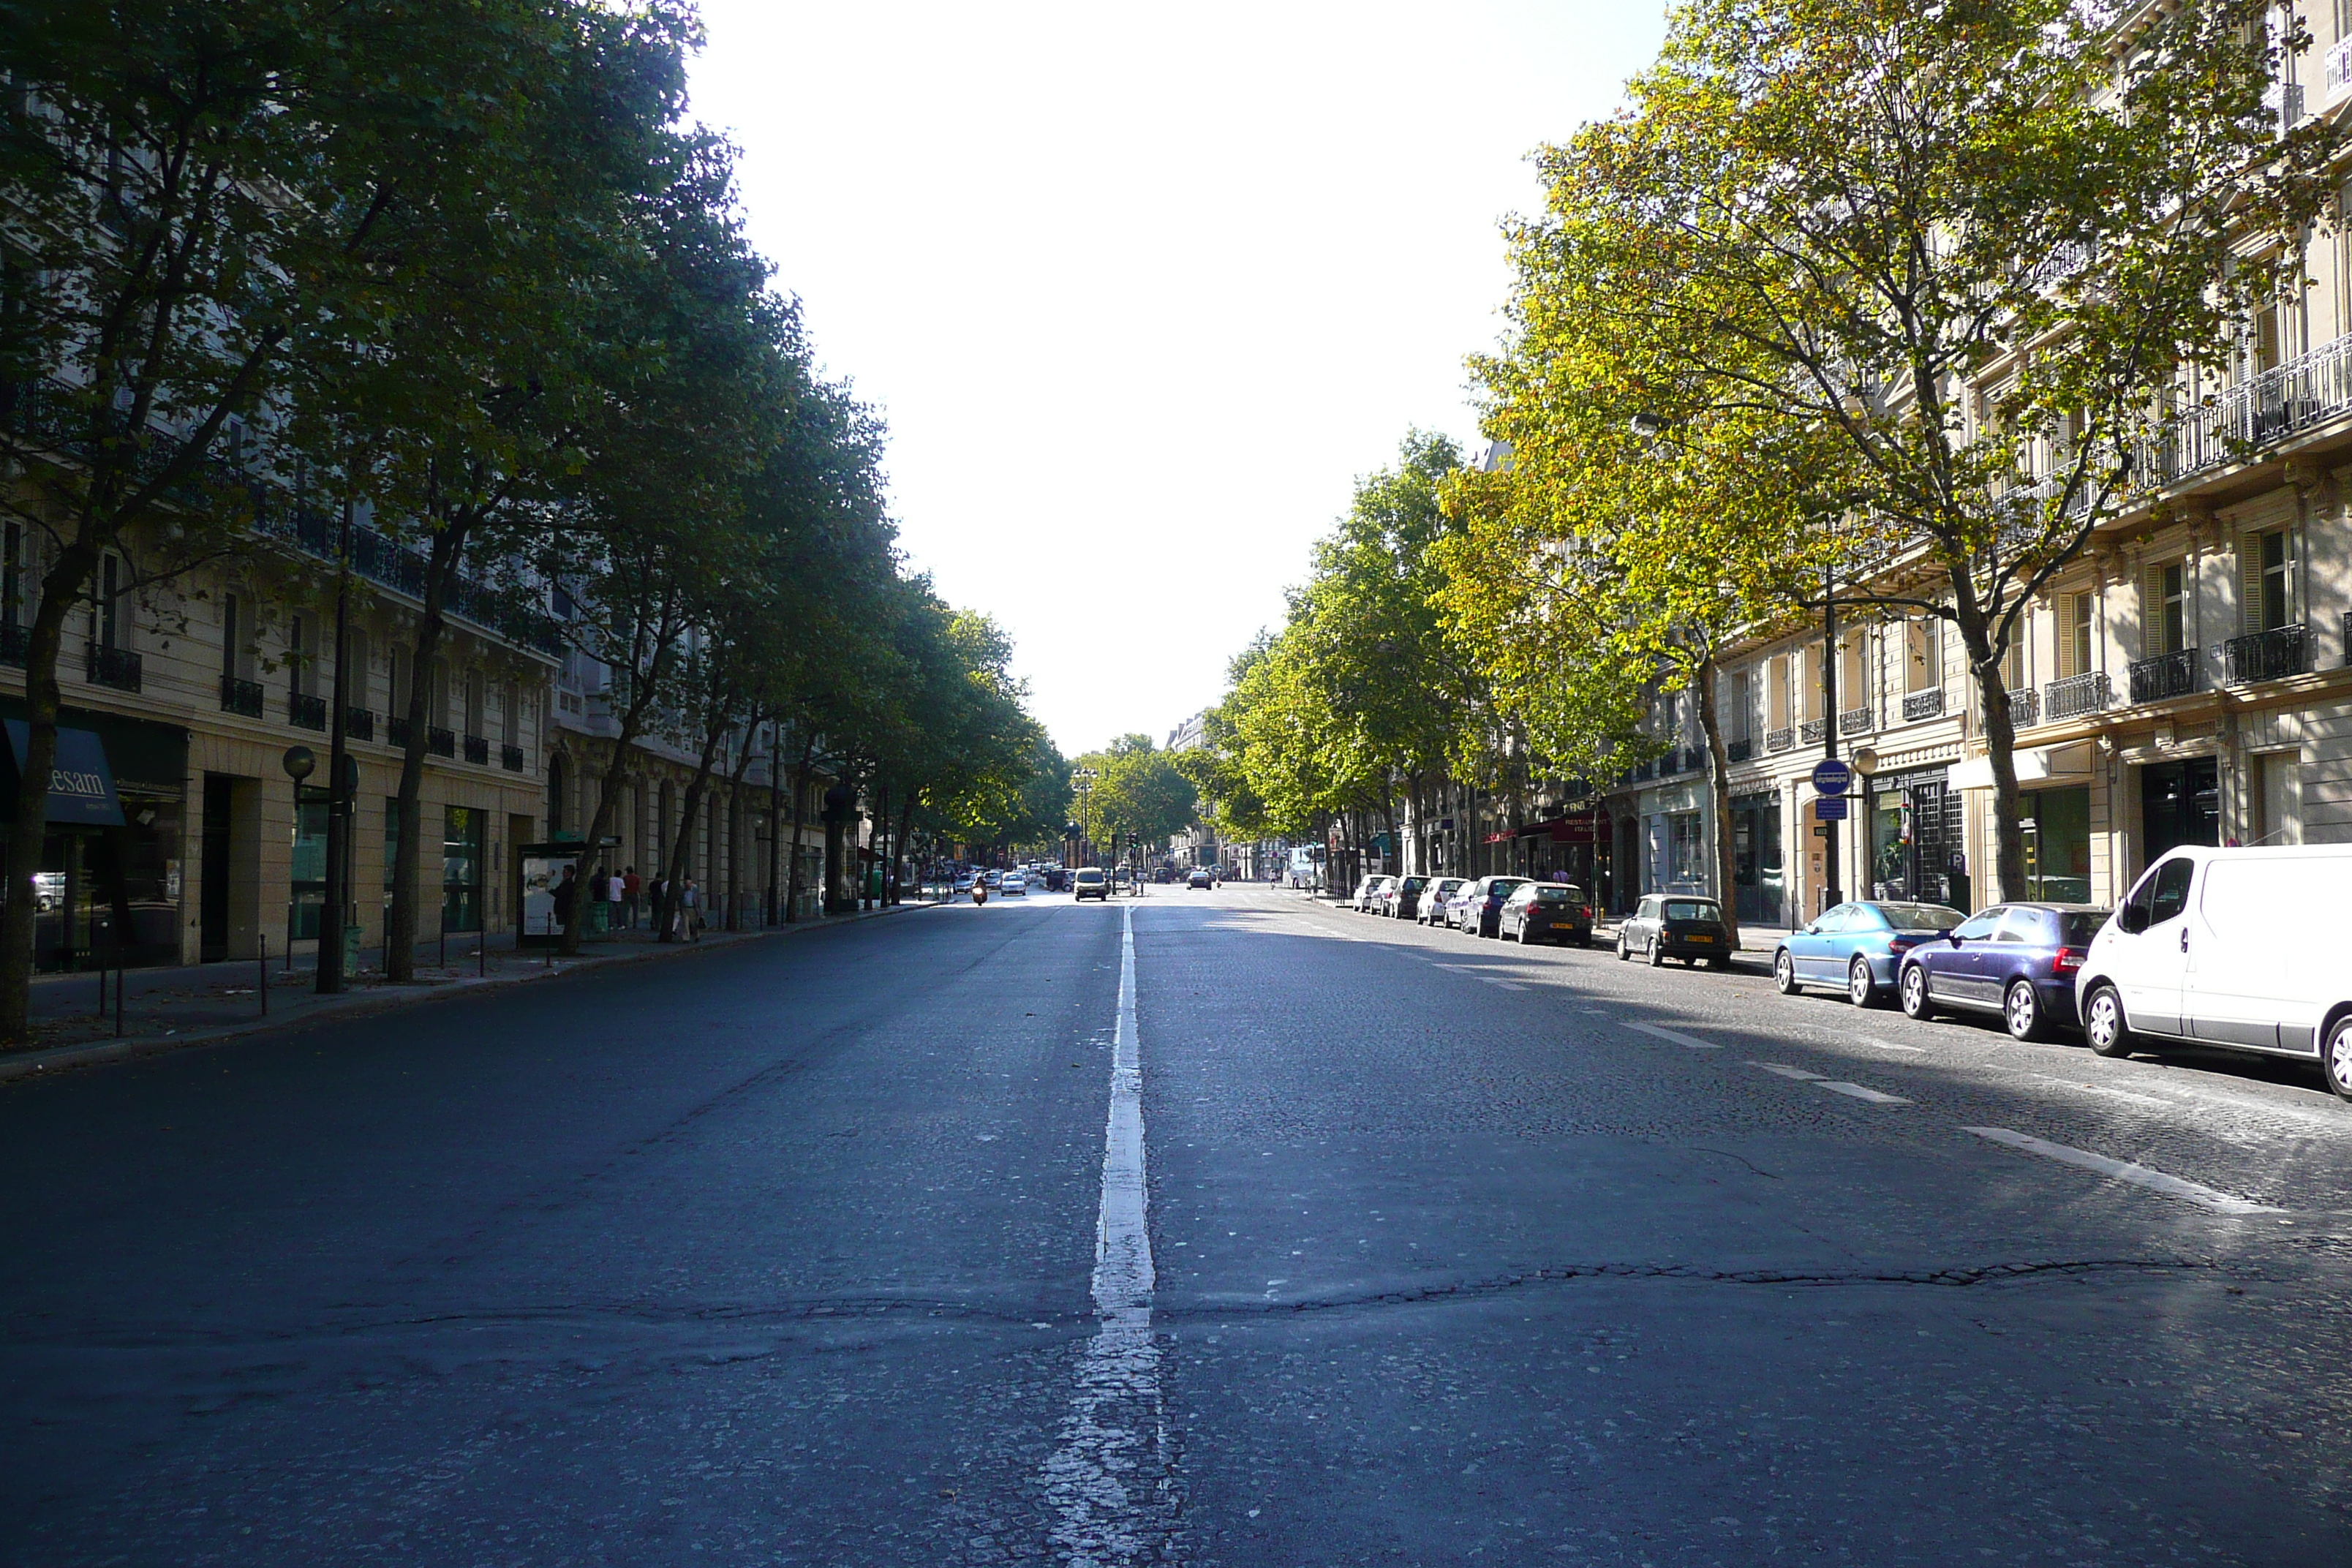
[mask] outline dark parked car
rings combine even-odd
[[[1393,880],[1384,891],[1377,909],[1378,912],[1395,918],[1412,918],[1417,912],[1422,898],[1433,879],[1423,876],[1405,876]]]
[[[1488,876],[1471,884],[1458,894],[1453,907],[1462,930],[1475,936],[1487,937],[1499,934],[1502,907],[1513,892],[1528,881],[1524,878],[1509,876]]]
[[[1641,952],[1654,968],[1669,957],[1682,958],[1686,963],[1706,963],[1718,969],[1729,969],[1734,946],[1718,902],[1713,899],[1690,895],[1654,894],[1642,898],[1635,910],[1620,926],[1616,952],[1621,962]]]
[[[1992,907],[1960,923],[1942,940],[1916,945],[1904,955],[1897,987],[1903,1012],[1916,1019],[1927,1019],[1941,1009],[1963,1009],[2000,1013],[2012,1037],[2023,1042],[2043,1037],[2052,1025],[2077,1026],[2075,983],[2092,941],[2107,919],[2109,910],[2081,905],[2021,903]]]
[[[1527,943],[1541,941],[1570,941],[1589,949],[1592,942],[1592,910],[1582,889],[1570,883],[1528,882],[1516,889],[1505,902],[1497,921],[1499,936]]]
[[[1449,923],[1447,904],[1458,891],[1468,885],[1468,879],[1455,877],[1444,877],[1432,879],[1421,895],[1415,918],[1418,924],[1437,925]]]
[[[1783,942],[1774,956],[1775,988],[1784,994],[1796,994],[1807,982],[1841,985],[1855,1006],[1870,1006],[1896,982],[1896,967],[1906,953],[1926,942],[1943,938],[1968,918],[1961,912],[1945,906],[1921,903],[1860,901],[1835,906]]]

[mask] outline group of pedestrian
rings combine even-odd
[[[636,930],[641,900],[645,900],[649,918],[656,917],[664,907],[670,880],[661,876],[646,884],[633,866],[615,873],[601,864],[589,879],[586,890],[590,905],[604,905],[610,930]],[[668,935],[675,940],[698,941],[705,927],[700,889],[691,877],[680,879],[668,911]],[[575,865],[566,865],[550,894],[558,928],[568,930],[580,905],[580,886]]]

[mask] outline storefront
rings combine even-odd
[[[58,747],[47,798],[48,828],[36,878],[36,966],[48,971],[82,969],[102,963],[138,966],[178,963],[187,742],[185,731],[79,708],[60,709]],[[30,735],[22,701],[11,699],[0,704],[7,744],[0,795],[12,809],[19,765]],[[0,846],[0,878],[5,878],[5,846]]]
[[[2028,898],[2043,901],[2089,904],[2091,900],[2091,804],[2088,785],[2026,791],[2021,796],[2020,822],[2022,834]]]
[[[1967,874],[1962,795],[1948,784],[1948,765],[1868,778],[1864,813],[1868,837],[1868,897],[1877,900],[1917,900],[1969,909],[1969,879]]]

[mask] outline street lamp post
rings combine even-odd
[[[1091,863],[1090,818],[1090,793],[1100,773],[1091,767],[1081,767],[1073,772],[1071,784],[1078,797],[1080,808],[1079,829],[1079,853],[1082,858],[1081,863]]]

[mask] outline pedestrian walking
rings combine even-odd
[[[642,881],[635,867],[625,868],[622,878],[625,906],[628,928],[635,931],[643,887]]]
[[[605,900],[610,879],[608,872],[601,864],[589,879],[589,890],[591,900],[600,904]]]
[[[551,891],[553,914],[559,931],[569,931],[578,890],[575,865],[566,864],[557,885]]]
[[[614,931],[621,929],[625,892],[625,882],[622,874],[614,873],[608,877],[605,896],[606,900],[607,929]]]
[[[689,941],[699,941],[702,926],[699,890],[694,879],[689,877],[684,879],[680,895],[681,912],[683,919],[683,933]]]

